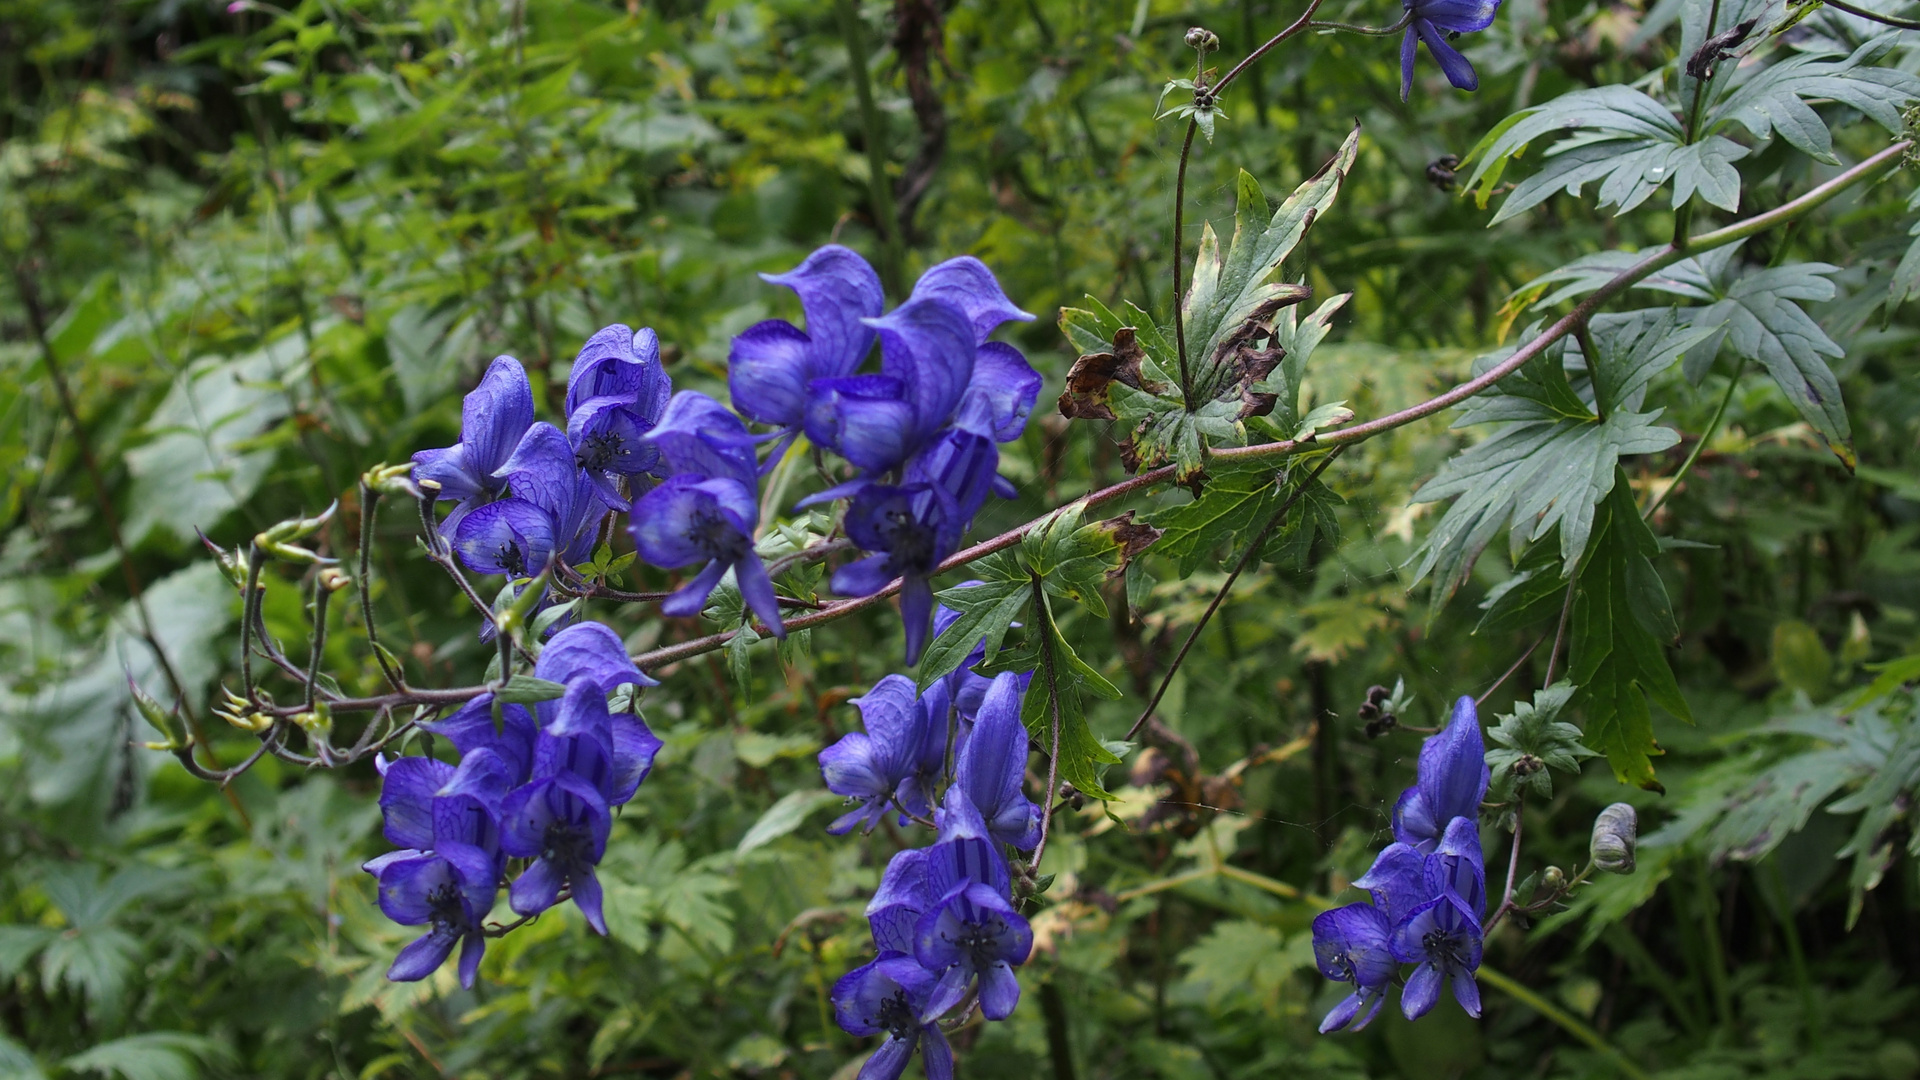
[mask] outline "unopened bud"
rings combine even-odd
[[[1605,808],[1595,819],[1590,844],[1590,858],[1597,869],[1610,873],[1629,874],[1634,871],[1637,836],[1637,815],[1633,807],[1624,803],[1615,803]]]
[[[1564,886],[1566,878],[1563,870],[1559,867],[1549,865],[1542,873],[1539,884],[1539,891],[1551,894],[1556,893]]]
[[[315,533],[328,522],[338,506],[337,500],[315,517],[282,521],[257,535],[255,541],[263,547],[302,539]]]
[[[1517,777],[1524,777],[1533,775],[1545,768],[1545,763],[1537,756],[1523,753],[1515,759],[1511,767],[1512,774]]]
[[[352,583],[350,576],[334,567],[325,567],[320,572],[318,578],[320,585],[329,592],[338,592]]]
[[[146,744],[151,749],[172,750],[192,746],[192,739],[178,713],[164,708],[152,697],[140,687],[129,672],[127,676],[129,692],[138,710],[147,723],[163,736],[163,742]]]
[[[1217,51],[1220,46],[1220,41],[1217,35],[1202,27],[1193,27],[1188,30],[1185,37],[1186,44],[1191,48],[1203,53]]]
[[[411,477],[413,466],[410,462],[397,465],[378,465],[363,474],[362,480],[371,489],[384,495],[413,497],[418,498],[422,490]]]
[[[314,710],[298,713],[293,718],[294,723],[310,736],[323,740],[330,735],[332,728],[331,710],[324,701],[316,701]]]
[[[1369,687],[1366,693],[1368,702],[1377,705],[1390,699],[1391,693],[1386,687],[1377,684]]]

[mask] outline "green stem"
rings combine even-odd
[[[1648,506],[1643,512],[1643,519],[1650,519],[1676,488],[1701,455],[1718,428],[1729,406],[1747,362],[1743,356],[1730,378],[1726,392],[1722,397],[1709,423],[1667,486]]]
[[[869,57],[864,32],[854,0],[836,0],[836,6],[861,113],[866,153],[869,167],[869,189],[876,232],[880,239],[880,272],[888,294],[899,296],[902,285],[902,251],[887,170],[886,135],[884,121],[876,105],[868,70]]]
[[[1604,1057],[1623,1075],[1633,1080],[1650,1080],[1649,1076],[1596,1031],[1569,1013],[1553,1004],[1526,986],[1499,972],[1483,965],[1477,971],[1478,979],[1513,998],[1537,1012]]]

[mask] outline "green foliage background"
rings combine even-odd
[[[128,742],[151,738],[128,703],[123,671],[159,687],[130,599],[137,587],[200,715],[236,662],[237,600],[200,549],[348,498],[319,544],[351,550],[360,471],[454,439],[460,395],[495,353],[521,357],[551,415],[577,344],[608,321],[656,327],[677,386],[722,393],[729,336],[798,305],[755,279],[835,237],[911,275],[952,253],[978,254],[1036,320],[1015,337],[1048,382],[1034,423],[1003,460],[1023,493],[982,515],[983,537],[1126,475],[1112,430],[1051,413],[1073,353],[1053,320],[1060,307],[1130,299],[1165,319],[1171,296],[1171,190],[1181,128],[1152,118],[1161,83],[1191,70],[1187,26],[1215,29],[1228,63],[1294,17],[1282,0],[906,0],[858,5],[880,123],[863,121],[843,22],[824,0],[308,1],[296,5],[6,0],[0,22],[0,968],[0,1076],[848,1076],[863,1047],[830,1024],[825,991],[868,947],[859,912],[897,838],[829,839],[813,754],[853,722],[844,701],[893,668],[900,634],[888,612],[668,669],[646,708],[667,747],[608,851],[610,939],[557,911],[492,946],[476,990],[381,978],[403,932],[380,918],[360,862],[380,850],[372,767],[305,776],[270,759],[222,792]],[[1613,1076],[1910,1078],[1920,1072],[1920,879],[1911,853],[1920,760],[1911,691],[1920,636],[1920,322],[1892,273],[1907,249],[1906,174],[1746,243],[1743,264],[1832,263],[1830,298],[1806,306],[1831,339],[1860,468],[1851,476],[1773,382],[1722,364],[1696,384],[1669,370],[1653,382],[1668,424],[1697,435],[1727,394],[1726,420],[1652,526],[1689,544],[1657,560],[1679,632],[1667,652],[1695,724],[1653,711],[1663,795],[1622,785],[1599,759],[1529,809],[1527,864],[1579,865],[1594,812],[1619,799],[1641,812],[1640,870],[1579,892],[1572,909],[1489,942],[1489,1014],[1477,1025],[1448,1003],[1417,1027],[1391,1016],[1360,1037],[1312,1033],[1336,992],[1313,973],[1307,922],[1387,842],[1385,807],[1411,776],[1414,734],[1367,739],[1354,715],[1369,685],[1405,679],[1410,726],[1491,685],[1541,632],[1481,622],[1480,604],[1533,566],[1494,547],[1443,607],[1415,573],[1417,547],[1443,512],[1412,494],[1477,433],[1426,420],[1367,443],[1327,472],[1326,531],[1256,561],[1172,685],[1147,740],[1171,771],[1110,768],[1118,825],[1095,805],[1063,819],[1046,868],[1058,873],[1013,1020],[960,1034],[963,1076]],[[1354,292],[1308,370],[1302,405],[1343,401],[1364,419],[1431,397],[1536,318],[1512,292],[1585,253],[1666,242],[1675,224],[1663,198],[1618,219],[1561,194],[1489,229],[1495,211],[1434,185],[1428,163],[1465,153],[1510,112],[1579,88],[1641,81],[1677,56],[1676,6],[1513,0],[1471,47],[1482,90],[1448,91],[1425,57],[1411,105],[1399,102],[1395,39],[1304,36],[1238,83],[1189,177],[1190,217],[1227,230],[1242,167],[1277,196],[1317,172],[1359,120],[1360,153],[1339,201],[1296,256],[1317,296]],[[1201,550],[1148,554],[1106,592],[1107,619],[1058,603],[1061,632],[1126,698],[1086,703],[1096,736],[1121,734],[1230,564]],[[488,661],[463,600],[414,550],[408,509],[382,515],[377,616],[417,683],[474,683]],[[1739,161],[1743,214],[1777,205],[1828,173],[1776,139]],[[593,609],[639,649],[704,632],[604,604]],[[325,664],[352,691],[380,684],[362,635],[335,634]],[[1883,129],[1833,105],[1834,155],[1854,161],[1887,145]],[[1631,492],[1645,505],[1689,446],[1622,459]],[[304,641],[300,594],[288,577],[269,594],[269,628]],[[1546,678],[1541,650],[1487,701],[1490,723]],[[875,160],[907,210],[877,233],[870,198]],[[1398,6],[1333,3],[1324,17],[1386,24]],[[254,740],[210,728],[214,755],[231,765]],[[1824,32],[1857,45],[1869,27],[1822,14]],[[1920,71],[1920,52],[1900,48],[1883,65]]]

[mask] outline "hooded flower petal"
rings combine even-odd
[[[1042,379],[1017,349],[1003,343],[989,342],[978,346],[973,374],[955,418],[956,425],[1003,443],[1017,439],[1023,432],[1042,385]]]
[[[569,373],[566,409],[570,419],[583,403],[593,398],[615,398],[625,401],[642,417],[657,418],[671,393],[671,383],[662,366],[657,335],[648,327],[634,331],[623,324],[612,324],[598,331],[584,344]]]
[[[1321,973],[1329,979],[1354,983],[1360,988],[1379,989],[1391,982],[1397,967],[1389,945],[1391,929],[1384,912],[1370,904],[1358,903],[1324,912],[1314,918],[1312,926],[1314,954]]]
[[[1477,74],[1471,63],[1450,44],[1442,30],[1426,19],[1416,19],[1412,27],[1431,54],[1440,65],[1450,84],[1459,90],[1472,91],[1478,88]]]
[[[536,663],[534,674],[541,679],[566,684],[581,680],[590,681],[604,693],[611,693],[623,685],[655,686],[659,683],[641,671],[629,657],[619,636],[604,623],[584,622],[557,632],[543,649]]]
[[[913,299],[881,318],[865,320],[879,333],[882,349],[882,371],[902,384],[902,399],[913,407],[914,430],[910,450],[947,423],[972,378],[977,345],[966,312],[942,299]]]
[[[453,542],[464,564],[473,572],[523,577],[539,573],[556,551],[554,520],[541,507],[522,499],[508,498],[482,506],[465,516],[458,526]]]
[[[522,705],[512,704],[501,705],[502,727],[496,732],[493,721],[493,699],[491,694],[483,694],[473,699],[445,719],[420,725],[421,729],[446,738],[465,756],[483,748],[492,751],[508,765],[511,787],[524,782],[530,774],[536,730],[533,719]]]
[[[1396,923],[1415,907],[1436,895],[1427,884],[1426,857],[1409,844],[1396,843],[1383,850],[1367,873],[1353,883],[1357,886],[1369,890],[1376,905],[1384,912],[1388,923]]]
[[[798,426],[805,416],[809,384],[813,377],[811,359],[814,344],[807,335],[784,320],[767,320],[752,326],[732,339],[729,355],[729,395],[734,408],[751,420],[788,428]]]
[[[1464,695],[1458,700],[1448,725],[1439,733],[1427,739],[1421,749],[1418,765],[1419,786],[1435,826],[1443,828],[1455,817],[1477,818],[1490,778],[1482,736],[1473,699]]]
[[[434,844],[432,797],[455,774],[455,767],[431,758],[421,757],[406,757],[395,760],[384,769],[379,803],[383,816],[383,834],[389,842],[404,848],[430,849]]]
[[[758,464],[754,440],[739,417],[707,395],[692,391],[682,391],[674,394],[660,420],[642,440],[659,450],[673,474],[733,479],[751,490],[757,485]]]
[[[966,316],[978,342],[982,342],[999,326],[1009,320],[1032,321],[1035,317],[1012,304],[988,267],[974,256],[960,256],[930,267],[918,280],[909,300],[938,299],[959,308]]]
[[[816,380],[810,384],[804,426],[810,440],[838,454],[870,473],[882,473],[897,467],[912,452],[921,433],[913,404],[906,397],[907,389],[901,380],[889,375],[858,375]]]
[[[1029,851],[1038,843],[1041,811],[1022,791],[1029,748],[1028,736],[1020,715],[1024,687],[1018,674],[1004,672],[992,680],[966,744],[956,756],[954,787],[966,795],[980,812],[992,839]]]
[[[869,351],[874,336],[863,320],[881,314],[885,298],[878,275],[862,257],[846,247],[830,244],[817,249],[797,268],[782,275],[761,275],[764,281],[793,289],[800,299],[806,322],[805,334],[810,343],[809,362],[811,377],[832,377],[852,372]]]

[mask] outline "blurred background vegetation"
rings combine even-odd
[[[612,321],[657,328],[675,385],[723,394],[728,337],[798,305],[757,280],[832,238],[867,252],[896,284],[950,254],[978,254],[1036,320],[1016,337],[1050,387],[1005,467],[1023,493],[982,515],[984,536],[1125,475],[1111,433],[1051,414],[1071,354],[1053,318],[1084,295],[1168,308],[1171,180],[1181,131],[1152,117],[1160,84],[1190,68],[1186,27],[1214,29],[1230,62],[1296,14],[1286,0],[624,0],[308,0],[290,8],[186,0],[0,1],[0,1071],[2,1077],[848,1076],[863,1047],[830,1024],[825,990],[866,948],[861,909],[896,838],[828,839],[813,754],[853,722],[847,706],[899,653],[894,615],[844,621],[795,644],[669,667],[646,709],[668,746],[608,851],[610,939],[558,910],[490,948],[478,987],[381,978],[403,932],[379,917],[361,861],[380,850],[372,767],[304,776],[269,759],[223,793],[128,741],[150,738],[127,703],[125,671],[159,689],[134,595],[200,712],[236,659],[237,599],[200,548],[345,499],[322,543],[350,550],[359,472],[453,440],[460,396],[494,354],[519,356],[549,409],[583,338]],[[1367,739],[1354,715],[1370,684],[1406,680],[1414,725],[1494,683],[1534,635],[1474,632],[1478,602],[1512,572],[1500,552],[1437,614],[1403,567],[1434,515],[1408,497],[1462,441],[1436,419],[1370,442],[1333,467],[1343,539],[1247,576],[1169,692],[1110,818],[1089,806],[1047,850],[1055,883],[1015,1019],[958,1036],[964,1077],[1458,1076],[1912,1077],[1920,1073],[1920,880],[1908,848],[1920,767],[1906,657],[1920,645],[1920,385],[1914,308],[1888,304],[1888,273],[1905,249],[1907,178],[1897,177],[1748,245],[1745,256],[1834,262],[1840,297],[1812,310],[1836,341],[1862,467],[1849,477],[1767,379],[1743,383],[1698,467],[1655,517],[1657,532],[1697,543],[1661,561],[1683,630],[1672,656],[1699,726],[1659,719],[1665,796],[1621,787],[1599,761],[1529,820],[1529,862],[1577,866],[1595,810],[1623,798],[1642,813],[1640,872],[1587,890],[1571,910],[1491,940],[1486,964],[1519,985],[1475,1024],[1449,1002],[1418,1027],[1392,1016],[1355,1038],[1312,1033],[1337,992],[1312,972],[1309,902],[1206,873],[1172,889],[1154,883],[1222,861],[1312,894],[1335,895],[1386,840],[1385,805],[1410,776],[1416,735]],[[1442,390],[1525,321],[1509,292],[1586,250],[1665,241],[1670,214],[1615,221],[1562,196],[1497,229],[1429,163],[1464,152],[1511,110],[1582,85],[1631,81],[1672,58],[1678,34],[1631,0],[1511,0],[1471,49],[1482,90],[1448,91],[1430,66],[1402,105],[1395,39],[1299,38],[1234,88],[1215,142],[1197,149],[1189,220],[1230,218],[1235,168],[1282,193],[1319,168],[1357,120],[1366,134],[1343,200],[1306,241],[1316,293],[1356,293],[1313,366],[1308,396],[1376,416]],[[379,618],[419,684],[476,682],[488,658],[461,597],[418,556],[407,509],[381,516]],[[1066,629],[1120,686],[1144,695],[1223,574],[1178,575],[1149,554],[1099,623],[1082,613]],[[1805,158],[1769,151],[1741,163],[1749,210],[1775,205],[1809,176]],[[1668,374],[1669,422],[1698,433],[1727,388],[1724,372],[1696,388]],[[609,606],[592,611],[640,648],[702,631]],[[379,682],[362,635],[335,634],[326,663],[351,690]],[[304,639],[300,593],[287,578],[269,596],[273,632]],[[1544,677],[1537,653],[1486,704],[1502,713]],[[1324,17],[1388,24],[1399,7],[1331,0]],[[1628,466],[1643,496],[1689,447]],[[1886,145],[1875,127],[1842,129],[1842,158]],[[1137,699],[1094,712],[1096,731],[1117,737]],[[231,765],[254,741],[209,729],[214,755]],[[1870,707],[1847,712],[1876,669],[1885,677]]]

